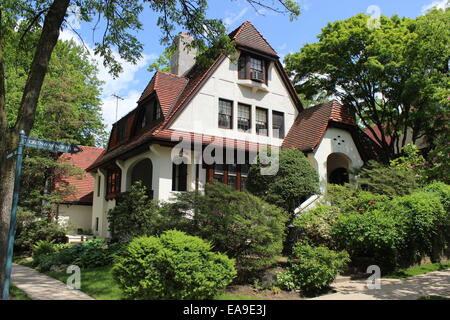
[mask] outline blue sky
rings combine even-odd
[[[208,17],[221,18],[229,27],[230,32],[243,22],[249,20],[255,25],[281,57],[289,53],[298,51],[304,44],[314,42],[321,29],[329,22],[346,19],[359,13],[372,13],[367,10],[374,5],[378,7],[382,15],[390,16],[395,14],[413,18],[422,14],[432,6],[444,7],[448,0],[305,0],[299,0],[303,12],[297,20],[290,22],[288,17],[265,10],[257,12],[244,0],[209,0]],[[143,24],[143,29],[138,35],[138,39],[144,44],[143,57],[136,65],[123,62],[124,71],[117,79],[113,79],[102,66],[100,57],[92,57],[99,65],[99,72],[98,77],[105,82],[102,96],[104,121],[109,126],[116,121],[116,100],[111,95],[115,93],[125,99],[119,102],[119,118],[137,106],[136,102],[145,87],[153,75],[145,69],[160,55],[164,48],[160,45],[159,40],[161,33],[156,25],[157,15],[146,8],[141,17]],[[90,25],[78,23],[76,17],[71,17],[71,24],[83,38],[88,48],[93,48],[93,36]],[[74,33],[69,30],[64,30],[61,35],[62,39],[72,39],[79,41]],[[93,35],[98,39],[101,35],[100,31]]]

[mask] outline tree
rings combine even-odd
[[[297,91],[309,98],[325,89],[329,95],[338,97],[355,112],[362,126],[370,131],[382,148],[386,161],[395,158],[398,152],[406,143],[406,132],[412,130],[413,143],[425,133],[432,139],[433,128],[444,119],[448,119],[448,101],[441,102],[443,96],[448,97],[449,89],[448,57],[450,56],[450,9],[444,11],[436,10],[415,19],[381,16],[379,28],[371,27],[367,20],[371,18],[363,13],[345,20],[327,24],[318,37],[318,42],[306,45],[297,53],[288,55],[285,60],[287,69],[294,78]],[[375,128],[382,134],[377,136]]]
[[[101,40],[95,43],[94,52],[104,58],[104,64],[116,77],[122,68],[112,52],[115,47],[121,58],[134,63],[140,58],[143,46],[133,34],[142,28],[139,16],[143,9],[143,2],[159,15],[157,24],[163,32],[162,43],[169,43],[176,25],[184,28],[196,39],[192,45],[202,48],[209,46],[220,49],[217,44],[226,44],[225,27],[219,19],[207,19],[205,15],[208,2],[204,0],[180,0],[158,1],[122,0],[102,0],[98,1],[88,0],[75,1],[67,0],[45,0],[32,2],[25,0],[3,0],[0,7],[0,177],[0,287],[3,285],[7,243],[14,182],[15,159],[5,161],[5,156],[9,150],[14,150],[18,144],[19,132],[23,130],[27,136],[33,127],[35,120],[38,101],[44,80],[49,68],[49,62],[58,39],[61,28],[70,28],[66,21],[69,11],[78,11],[80,19],[86,22],[96,21],[94,29],[100,28],[100,21],[104,21]],[[5,49],[4,44],[17,25],[17,21],[23,21],[27,24],[22,38],[27,36],[29,30],[35,29],[40,32],[31,52],[33,57],[27,72],[27,79],[17,109],[17,116],[12,126],[8,124],[5,110],[6,102]],[[280,0],[267,4],[267,1],[247,0],[247,2],[256,7],[266,7],[278,12],[289,13],[292,19],[300,14],[298,5],[293,0]],[[15,48],[17,52],[21,50],[21,40]]]
[[[296,208],[309,197],[319,192],[319,182],[317,173],[303,153],[297,149],[281,149],[279,152],[279,171],[274,175],[261,175],[261,165],[260,161],[250,168],[246,185],[247,190],[260,198],[283,209],[293,215]]]

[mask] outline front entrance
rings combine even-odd
[[[152,180],[153,176],[153,168],[152,161],[149,159],[144,159],[137,163],[131,170],[131,174],[130,185],[132,185],[136,182],[139,181],[141,182],[143,186],[145,186],[150,197],[153,198]]]
[[[343,185],[350,182],[349,175],[350,160],[344,154],[338,153],[333,153],[328,156],[327,161],[327,169],[328,183],[332,184]]]

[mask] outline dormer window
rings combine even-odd
[[[147,127],[152,125],[163,117],[160,105],[157,99],[155,97],[144,103],[139,111],[138,111],[134,134],[136,134]]]
[[[249,79],[255,81],[262,82],[266,82],[266,62],[264,59],[254,56],[246,55],[242,53],[238,61],[238,79]]]

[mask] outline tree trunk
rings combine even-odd
[[[14,185],[15,163],[16,165],[15,157],[6,160],[5,158],[7,151],[12,151],[17,144],[18,140],[18,135],[14,135],[12,132],[6,133],[3,130],[0,140],[0,288],[3,288],[4,276],[4,269],[6,261],[7,246],[10,221],[10,217]]]
[[[15,162],[15,158],[5,160],[6,152],[15,150],[18,144],[19,132],[24,129],[26,136],[30,133],[34,123],[36,108],[44,79],[48,69],[48,65],[54,48],[58,40],[60,29],[64,20],[70,0],[55,0],[51,5],[45,17],[41,33],[33,59],[24,90],[16,123],[14,128],[8,128],[6,121],[5,104],[4,67],[1,18],[0,21],[0,224],[0,288],[3,288],[8,236],[11,214],[12,199],[14,186]]]

